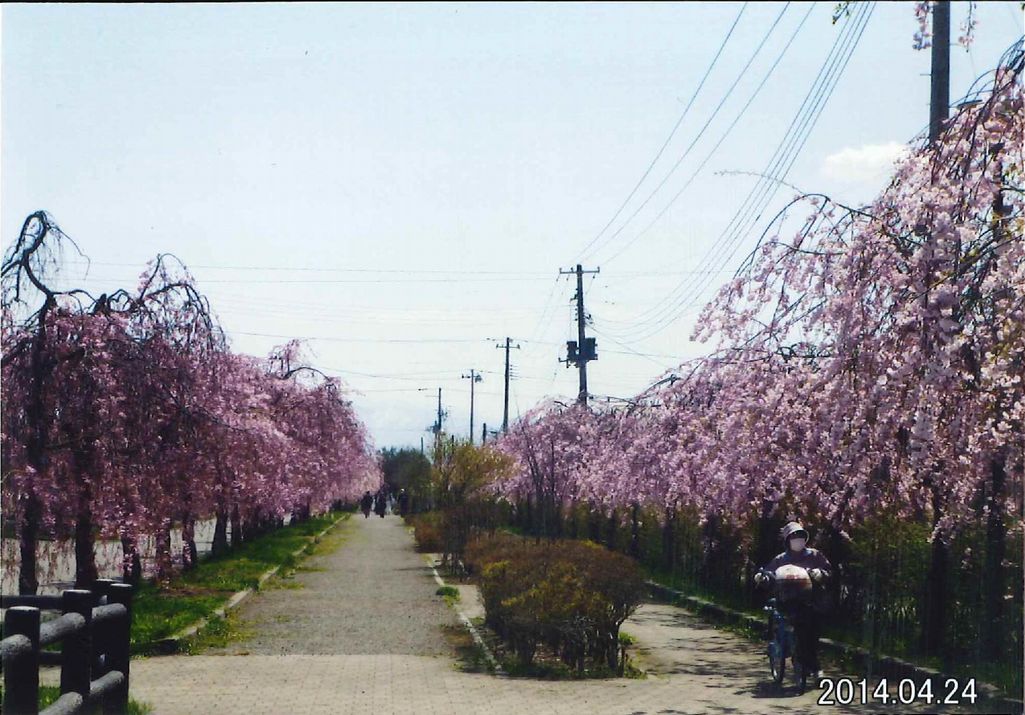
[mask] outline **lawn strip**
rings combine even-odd
[[[263,581],[279,569],[293,567],[304,550],[311,546],[315,537],[348,517],[350,512],[332,512],[296,524],[292,524],[257,538],[223,555],[204,560],[194,570],[181,573],[165,586],[146,582],[137,589],[133,605],[132,653],[172,652],[180,645],[178,635],[194,626],[200,627],[205,620],[241,602],[245,594],[259,589]]]

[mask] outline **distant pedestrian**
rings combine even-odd
[[[365,518],[368,518],[374,501],[374,497],[368,489],[361,499],[360,506]]]
[[[375,513],[382,518],[384,518],[387,508],[387,494],[383,489],[376,494],[374,509]]]
[[[400,489],[397,500],[398,503],[399,515],[405,517],[409,510],[409,496],[405,489]]]

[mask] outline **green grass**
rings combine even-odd
[[[435,594],[443,597],[448,605],[453,605],[460,601],[460,594],[458,588],[446,585],[440,587],[436,590]]]
[[[212,648],[225,648],[230,642],[242,639],[250,634],[250,629],[245,626],[234,612],[229,612],[225,618],[215,616],[211,617],[207,624],[183,645],[183,652],[191,655],[195,655]]]
[[[40,711],[54,703],[61,695],[60,688],[56,686],[52,686],[40,685],[39,690],[38,704]],[[152,706],[147,703],[137,701],[129,697],[128,707],[124,715],[146,715],[152,712]],[[0,686],[0,700],[2,700],[3,689]]]
[[[298,524],[287,526],[255,539],[224,555],[204,560],[193,570],[181,574],[165,585],[147,583],[140,585],[135,594],[133,607],[132,650],[138,653],[152,652],[160,640],[168,637],[202,618],[208,617],[234,593],[249,588],[257,588],[259,576],[279,564],[286,573],[294,572],[298,563],[292,553],[304,547],[308,554],[316,548],[308,541],[340,517],[347,518],[349,513],[332,512]]]

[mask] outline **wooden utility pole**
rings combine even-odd
[[[443,422],[445,414],[442,408],[442,388],[440,387],[436,389],[438,394],[437,405],[437,413],[436,420],[433,425],[430,426],[430,431],[435,435],[435,448],[442,432]],[[428,391],[432,388],[418,388],[418,391],[423,392]]]
[[[935,142],[941,134],[945,120],[949,118],[950,56],[950,0],[940,0],[932,5],[931,90],[929,136],[930,143]]]
[[[949,0],[940,0],[932,5],[931,81],[929,141],[934,146],[942,132],[944,122],[949,116],[950,13]],[[927,581],[933,586],[927,593],[924,605],[920,646],[926,654],[938,654],[944,650],[946,617],[948,612],[947,593],[949,553],[944,540],[936,538],[932,541]],[[939,489],[930,477],[930,487],[933,509],[934,526],[943,514],[946,504]],[[925,234],[922,247],[931,266],[932,260],[931,247],[927,245],[931,238]],[[929,304],[929,291],[925,290],[921,299],[924,314]],[[928,332],[923,329],[921,340],[922,350],[928,350],[927,340]],[[931,281],[932,268],[928,267],[926,278],[927,287]]]
[[[471,446],[474,442],[474,384],[482,381],[482,377],[475,369],[471,369],[469,375],[465,374],[461,375],[462,378],[470,380],[471,388],[470,413],[470,422],[469,435]]]
[[[587,405],[588,393],[586,367],[587,362],[597,359],[595,338],[586,338],[585,329],[587,317],[584,306],[583,275],[587,273],[596,274],[600,272],[600,268],[592,270],[585,270],[578,263],[574,269],[565,271],[560,269],[560,274],[576,274],[577,289],[576,293],[578,341],[567,341],[567,366],[571,363],[577,366],[579,373],[579,380],[578,403]]]
[[[442,431],[443,412],[442,407],[442,389],[440,386],[438,389],[437,418],[435,432],[436,436],[440,435]]]
[[[509,405],[510,381],[510,349],[519,349],[521,345],[511,345],[511,338],[506,336],[504,346],[497,343],[496,348],[505,350],[504,392],[504,401],[502,430],[504,434],[508,429]]]

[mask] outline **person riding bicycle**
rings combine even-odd
[[[780,588],[780,610],[784,612],[793,625],[797,649],[797,660],[813,679],[817,678],[820,668],[817,654],[821,612],[825,612],[827,600],[821,587],[831,576],[833,568],[827,558],[819,551],[807,546],[808,533],[799,522],[791,521],[780,532],[785,545],[785,551],[775,557],[755,575],[755,584],[762,585],[775,581]],[[800,578],[793,581],[776,578],[778,569],[785,566],[796,567],[806,570],[811,584]]]

